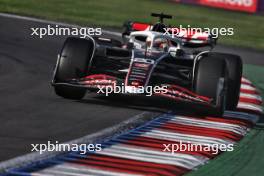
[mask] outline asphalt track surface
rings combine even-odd
[[[152,98],[150,100],[143,97],[119,96],[106,98],[95,94],[88,94],[83,101],[76,101],[66,100],[56,96],[50,84],[52,71],[56,61],[56,57],[66,37],[57,36],[47,37],[43,39],[31,36],[31,27],[46,27],[46,24],[18,19],[3,17],[0,16],[0,79],[1,83],[0,90],[0,145],[0,162],[30,152],[32,143],[45,143],[49,140],[63,142],[71,140],[100,130],[119,123],[134,116],[144,111],[150,111],[165,112],[173,108],[175,111],[189,111],[189,107],[173,103],[164,99]],[[244,63],[260,65],[264,65],[263,53],[258,51],[220,46],[216,50],[240,54],[242,56]]]

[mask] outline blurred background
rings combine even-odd
[[[224,27],[228,28],[230,27],[234,28],[234,36],[224,36],[220,37],[219,42],[221,44],[244,47],[253,48],[260,50],[264,50],[264,32],[264,17],[261,15],[264,14],[264,0],[110,0],[27,0],[0,0],[0,11],[2,12],[13,13],[23,15],[27,15],[58,21],[68,22],[88,26],[100,26],[105,28],[109,28],[113,30],[121,30],[123,22],[128,20],[152,23],[157,20],[150,17],[150,12],[161,12],[173,15],[173,19],[165,22],[174,26],[184,25],[183,26],[191,25],[191,27],[207,27],[212,28],[216,27],[220,28]]]

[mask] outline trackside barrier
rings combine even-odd
[[[171,0],[178,3],[182,3],[193,4],[211,7],[220,8],[235,11],[239,11],[251,13],[264,13],[264,0]]]

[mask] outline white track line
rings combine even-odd
[[[263,113],[263,111],[262,106],[251,103],[249,103],[239,102],[237,107],[243,109],[245,109],[255,111],[259,113]]]
[[[194,135],[181,133],[171,132],[164,130],[151,130],[140,135],[143,136],[151,136],[157,139],[162,139],[169,140],[173,141],[190,143],[206,145],[216,145],[226,144],[226,145],[230,144],[234,144],[234,141],[222,139],[214,137],[202,136],[198,135]]]
[[[247,127],[235,124],[230,123],[220,122],[211,121],[204,119],[194,119],[194,116],[193,118],[189,118],[184,116],[175,116],[170,120],[174,122],[183,121],[185,121],[191,123],[205,125],[209,125],[214,128],[214,127],[218,127],[231,130],[237,130],[241,133],[244,133],[247,129]]]
[[[239,128],[231,126],[232,127],[225,125],[219,125],[219,123],[208,123],[204,121],[194,122],[193,123],[192,119],[187,120],[177,119],[176,117],[176,119],[168,121],[169,122],[173,122],[171,123],[186,125],[198,127],[203,127],[213,129],[217,129],[221,130],[228,131],[241,135],[245,135],[247,131],[247,128]]]
[[[256,88],[250,85],[245,84],[241,84],[241,89],[248,90],[256,90]]]
[[[257,100],[262,102],[262,97],[260,95],[256,94],[241,93],[240,93],[240,97],[243,98],[248,98],[253,100]]]

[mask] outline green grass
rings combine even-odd
[[[155,22],[155,20],[148,15],[152,12],[163,12],[174,15],[174,19],[169,22],[173,25],[179,25],[181,24],[185,26],[190,25],[193,27],[233,27],[235,32],[234,36],[221,37],[219,42],[225,44],[263,49],[264,49],[264,16],[251,15],[244,13],[227,11],[223,10],[187,5],[172,3],[168,1],[160,0],[89,0],[12,0],[0,0],[0,11],[3,12],[19,14],[36,17],[85,25],[94,25],[98,26],[120,28],[125,20],[136,20],[146,22]]]
[[[236,176],[264,176],[263,162],[264,164],[264,154],[263,150],[264,146],[264,125],[259,125],[251,130],[235,148],[233,152],[226,152],[222,154],[215,159],[211,161],[207,164],[188,174],[185,176],[231,176],[229,175]]]

